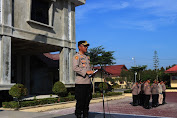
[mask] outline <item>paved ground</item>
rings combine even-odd
[[[105,118],[132,118],[136,117],[147,118],[169,117],[172,117],[177,118],[177,93],[167,93],[167,97],[166,101],[168,104],[163,105],[156,108],[150,109],[149,110],[145,109],[140,106],[135,107],[130,104],[132,100],[132,98],[130,97],[126,97],[123,99],[116,100],[112,100],[107,102],[105,102],[105,112],[106,110]],[[73,114],[75,109],[74,107],[70,107],[72,108],[61,109],[44,112],[37,113],[31,112],[11,111],[0,111],[0,118],[2,117],[3,118],[75,118],[74,114]],[[90,104],[90,114],[89,118],[104,118],[103,115],[102,103],[92,103],[94,104]]]
[[[130,104],[132,100],[132,98],[131,97],[127,97],[123,99],[105,102],[105,111],[107,115],[106,115],[107,117],[105,118],[112,118],[119,116],[120,118],[123,117],[125,118],[136,117],[134,116],[139,117],[155,117],[175,117],[177,118],[177,93],[167,93],[167,97],[166,101],[168,104],[163,105],[156,108],[148,109],[144,109],[143,107],[139,106],[135,107]],[[96,104],[91,104],[90,107],[91,116],[88,118],[102,118],[100,117],[104,115],[102,114],[96,114],[103,112],[103,110],[102,103],[94,103]],[[73,106],[72,108],[57,110],[49,111],[44,113],[55,114],[65,115],[67,116],[57,117],[60,118],[70,118],[74,117],[73,113],[75,108]],[[110,116],[109,114],[112,114],[111,117]],[[66,114],[71,114],[69,115]]]

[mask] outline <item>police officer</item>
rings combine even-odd
[[[162,81],[162,88],[163,100],[163,104],[167,104],[165,101],[166,96],[166,92],[164,91],[166,91],[166,87],[165,82]]]
[[[138,106],[138,94],[139,90],[138,83],[137,81],[132,87],[131,90],[132,88],[133,101],[133,106]]]
[[[141,87],[142,83],[143,82],[139,81],[138,88],[138,105],[141,105],[142,94],[141,93]]]
[[[89,104],[92,97],[91,88],[91,78],[90,80],[89,75],[92,75],[93,73],[90,66],[90,58],[85,55],[86,52],[89,45],[87,42],[88,41],[79,41],[78,44],[79,52],[74,55],[73,60],[73,69],[76,73],[75,86],[75,91],[76,105],[75,114],[77,118],[81,118],[82,113],[84,118],[88,118]]]
[[[158,105],[159,92],[159,88],[158,83],[155,79],[154,82],[151,86],[152,98],[152,107],[157,107]]]
[[[151,94],[151,88],[149,83],[151,82],[148,80],[147,80],[144,86],[144,91],[145,97],[144,108],[146,109],[150,109],[152,107],[149,106],[149,102]]]
[[[144,92],[144,88],[145,80],[141,85],[141,90],[140,95],[141,93],[140,101],[140,105],[143,106],[144,106],[145,96]]]

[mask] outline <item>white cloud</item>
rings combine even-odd
[[[94,2],[87,4],[88,3],[84,4],[86,5],[80,6],[77,8],[76,9],[76,20],[80,20],[85,18],[85,16],[91,12],[94,13],[102,13],[107,12],[113,10],[118,10],[123,9],[129,6],[129,3],[127,2],[117,2],[117,0],[112,0],[106,1],[108,0],[103,0],[99,2],[97,1],[98,2]]]
[[[88,4],[78,7],[76,13],[76,21],[90,21],[87,19],[89,19],[93,18],[87,15],[90,14],[95,14],[100,13],[98,14],[104,13],[104,14],[117,10],[117,11],[121,10],[127,14],[123,15],[122,16],[123,12],[120,17],[119,14],[115,14],[117,15],[110,17],[112,18],[107,18],[107,20],[106,24],[109,26],[120,28],[127,28],[144,30],[153,31],[162,26],[164,26],[176,23],[177,19],[177,0],[118,0],[96,0],[96,1],[88,3]]]

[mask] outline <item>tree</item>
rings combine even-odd
[[[141,80],[140,74],[147,68],[147,65],[142,65],[144,66],[132,67],[131,66],[130,70],[135,73],[136,72],[137,72],[139,76],[139,80]]]
[[[154,66],[156,73],[156,80],[158,80],[158,73],[157,75],[158,72],[159,60],[157,53],[157,51],[154,51],[153,62],[154,62]]]
[[[96,65],[103,66],[115,64],[114,60],[116,59],[113,57],[113,55],[114,51],[105,51],[103,47],[101,46],[100,46],[93,48],[89,49],[89,51],[87,52],[90,52],[86,54],[89,56],[90,56],[90,61],[93,67]]]
[[[17,84],[13,85],[9,91],[9,95],[10,95],[15,98],[17,98],[18,106],[17,110],[20,106],[20,100],[22,97],[27,95],[27,88],[24,88],[26,87],[22,84]]]
[[[100,59],[99,55],[100,56],[104,50],[105,49],[101,46],[97,46],[99,47],[91,48],[87,51],[90,52],[85,54],[89,56],[90,56],[90,62],[93,67],[94,67],[94,66],[99,64],[98,60],[100,60],[99,57]]]

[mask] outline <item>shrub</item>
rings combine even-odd
[[[56,95],[61,96],[65,96],[67,92],[67,90],[65,86],[62,82],[59,81],[55,83],[52,89],[52,90]]]
[[[132,93],[132,92],[131,88],[130,90],[125,90],[124,93]]]
[[[100,83],[99,86],[100,91],[104,91],[102,90],[106,91],[108,88],[108,86],[106,82],[102,82],[104,83]]]
[[[120,87],[120,84],[119,86],[116,82],[115,84],[113,84],[112,88],[115,89]]]
[[[24,107],[33,106],[39,105],[50,104],[63,102],[76,100],[75,99],[75,97],[71,95],[71,96],[66,97],[54,98],[50,98],[38,99],[34,100],[22,101],[20,103],[20,107]],[[10,101],[12,102],[3,102],[2,104],[3,108],[18,108],[19,106],[18,107],[18,102],[14,101]]]
[[[74,95],[70,95],[66,97],[54,98],[47,98],[41,99],[31,100],[21,101],[20,103],[20,107],[24,107],[33,106],[40,105],[49,104],[58,103],[62,102],[73,101],[75,100],[75,96]],[[3,108],[18,108],[19,106],[18,107],[18,102],[14,101],[10,101],[12,102],[3,102],[2,104]],[[104,93],[105,97],[106,96],[121,95],[123,93],[119,92],[107,92],[109,93]],[[102,93],[95,93],[97,94],[93,94],[93,98],[100,97],[102,97]]]
[[[13,85],[9,91],[9,95],[11,95],[13,97],[17,98],[18,100],[22,97],[27,95],[27,88],[24,88],[26,87],[22,84],[15,84],[14,87]]]

